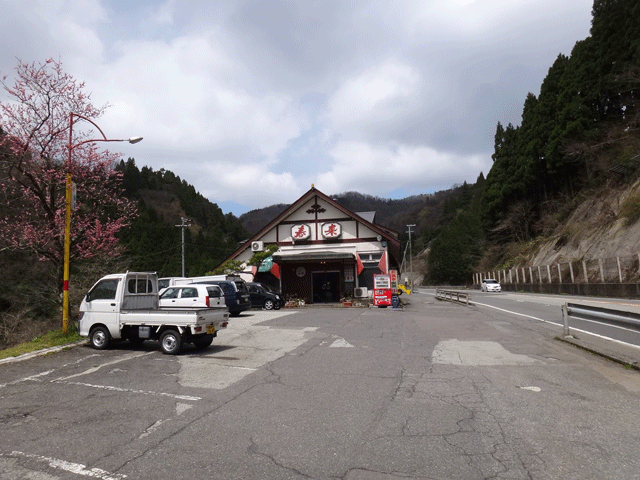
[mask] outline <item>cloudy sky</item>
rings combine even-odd
[[[122,144],[123,158],[134,157],[138,166],[171,170],[228,213],[238,214],[276,203],[292,203],[313,184],[328,195],[351,191],[392,198],[445,189],[489,172],[496,122],[519,124],[526,93],[538,94],[540,85],[558,54],[570,55],[574,43],[589,36],[592,0],[266,0],[262,1],[228,0],[0,0],[0,74],[12,77],[17,60],[40,63],[50,57],[61,60],[64,70],[85,83],[95,105],[111,105],[98,123],[110,138],[145,136],[138,145]]]

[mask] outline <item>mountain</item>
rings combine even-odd
[[[156,171],[148,167],[138,168],[131,157],[127,162],[122,161],[115,169],[123,173],[123,186],[128,197],[137,200],[139,205],[139,216],[130,226],[122,230],[119,236],[125,247],[125,256],[131,270],[158,272],[162,276],[180,276],[182,272],[182,234],[184,230],[185,274],[191,276],[203,275],[211,271],[237,248],[238,243],[248,238],[249,234],[234,215],[223,213],[219,206],[202,196],[194,187],[171,172],[163,169]],[[184,218],[186,227],[181,227]]]

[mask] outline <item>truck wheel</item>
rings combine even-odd
[[[267,310],[273,310],[275,305],[274,304],[273,300],[269,299],[266,299],[264,303],[264,308]]]
[[[174,355],[180,351],[181,347],[182,339],[180,334],[178,331],[170,329],[163,332],[160,337],[160,343],[161,349],[165,354]]]
[[[110,342],[111,338],[109,331],[106,327],[98,326],[91,331],[90,336],[90,342],[92,347],[99,350],[102,350],[107,348]]]
[[[207,334],[203,335],[198,335],[197,338],[194,338],[192,344],[198,349],[204,349],[211,345],[212,341],[213,341],[214,335],[210,334]]]

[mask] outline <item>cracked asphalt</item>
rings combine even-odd
[[[413,294],[405,310],[355,308],[307,308],[299,310],[253,311],[233,320],[208,349],[201,352],[187,346],[179,356],[164,356],[151,341],[136,348],[124,342],[102,352],[80,345],[57,353],[0,365],[0,479],[54,480],[59,479],[346,479],[640,479],[640,374],[556,340],[557,328],[503,312],[442,302],[429,295]]]

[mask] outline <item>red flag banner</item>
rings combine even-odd
[[[360,255],[356,253],[357,267],[357,275],[359,276],[362,272],[364,270],[364,266],[359,256]]]
[[[280,279],[280,268],[278,264],[274,262],[270,271],[277,279]]]
[[[383,252],[382,256],[378,265],[378,267],[382,273],[386,274],[387,272],[386,252]]]

